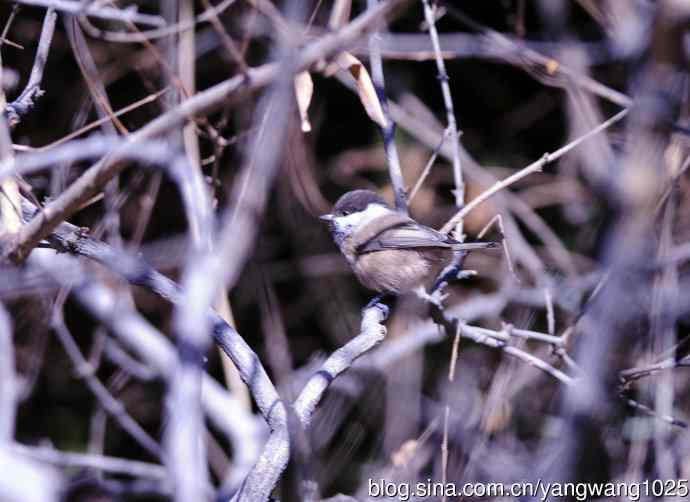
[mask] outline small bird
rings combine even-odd
[[[456,253],[465,253],[472,250],[494,248],[498,244],[490,242],[461,243],[440,232],[418,223],[409,217],[393,209],[379,196],[371,190],[355,190],[346,193],[334,205],[332,213],[323,215],[321,219],[327,221],[334,239],[359,280],[364,286],[381,294],[399,295],[431,286],[442,270],[450,265]]]

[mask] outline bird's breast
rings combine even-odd
[[[353,267],[354,272],[363,285],[378,292],[389,292],[397,294],[406,293],[420,286],[426,286],[433,280],[436,271],[443,260],[435,255],[429,259],[426,252],[417,250],[398,250],[392,249],[362,254],[358,257]]]

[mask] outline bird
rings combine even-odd
[[[430,285],[437,286],[434,281],[452,265],[458,253],[465,254],[470,251],[498,247],[496,242],[479,242],[463,243],[453,239],[448,235],[421,224],[387,204],[378,194],[371,190],[358,189],[346,193],[337,200],[331,212],[320,216],[322,220],[328,222],[332,237],[362,285],[382,295],[400,295],[412,292],[426,292]]]

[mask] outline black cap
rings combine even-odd
[[[333,210],[333,216],[341,216],[365,210],[369,204],[376,203],[388,207],[388,204],[377,194],[370,190],[359,189],[348,192],[342,196],[340,198],[335,204]]]

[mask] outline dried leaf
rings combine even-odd
[[[332,30],[336,30],[342,27],[349,21],[351,13],[352,1],[350,0],[336,0],[332,9],[328,24],[328,27]]]
[[[546,64],[546,70],[548,74],[552,76],[555,75],[559,68],[559,62],[553,59],[549,59],[549,60]]]
[[[414,457],[417,451],[418,441],[413,439],[411,439],[404,442],[398,450],[394,452],[391,456],[391,460],[392,464],[396,467],[403,467],[409,463]]]
[[[512,414],[512,405],[506,400],[501,400],[490,413],[486,418],[483,428],[486,432],[491,434],[499,432],[505,429],[509,425]]]
[[[387,124],[379,98],[371,78],[366,68],[361,61],[351,54],[347,52],[341,52],[335,61],[339,68],[348,70],[355,79],[360,99],[369,117],[381,127],[385,128]]]
[[[301,128],[303,132],[307,132],[311,131],[311,126],[308,115],[308,111],[313,95],[313,82],[309,72],[305,71],[297,74],[294,79],[294,84],[297,103],[301,119]]]

